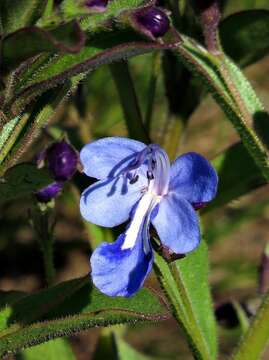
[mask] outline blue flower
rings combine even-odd
[[[80,154],[85,174],[100,180],[84,190],[81,197],[80,210],[83,217],[88,221],[104,227],[114,227],[130,219],[126,231],[120,235],[113,244],[103,243],[94,251],[91,257],[92,277],[94,284],[102,292],[110,296],[120,296],[129,297],[136,293],[142,286],[152,267],[153,259],[153,253],[150,242],[149,229],[151,223],[155,229],[163,245],[173,253],[184,254],[193,250],[198,246],[200,239],[199,221],[193,205],[206,203],[213,199],[216,193],[218,179],[215,170],[205,158],[193,152],[187,153],[179,157],[170,165],[167,154],[159,145],[153,144],[148,146],[138,141],[117,137],[101,139],[86,145],[82,150]]]

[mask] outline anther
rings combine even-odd
[[[156,165],[156,160],[154,159],[152,159],[151,162],[152,169],[154,169]]]
[[[136,175],[130,179],[129,183],[132,184],[136,183],[138,181],[139,177],[139,175]]]
[[[148,180],[153,180],[154,178],[154,176],[152,172],[148,171],[147,172],[147,176]]]

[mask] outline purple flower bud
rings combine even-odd
[[[105,11],[108,3],[108,0],[86,0],[85,2],[85,6],[91,10],[93,10],[101,12]]]
[[[44,203],[46,203],[56,197],[63,187],[63,183],[59,182],[55,182],[40,190],[35,194],[38,201]]]
[[[152,34],[153,37],[158,38],[156,37],[161,37],[168,31],[169,27],[169,21],[168,17],[165,13],[165,12],[158,8],[154,7],[152,7],[144,12],[138,13],[136,17],[136,21]]]
[[[68,143],[63,140],[62,142],[55,143],[48,148],[46,155],[48,163],[48,167],[55,180],[64,181],[68,180],[75,173],[77,166],[78,156],[75,150]]]

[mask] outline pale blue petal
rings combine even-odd
[[[108,177],[115,177],[133,161],[137,153],[146,148],[146,145],[138,141],[121,137],[108,137],[95,141],[84,146],[80,153],[80,158],[86,175],[99,179],[104,179]]]
[[[143,190],[147,184],[147,179],[140,175],[136,183],[130,184],[129,179],[121,175],[120,177],[103,180],[95,183],[83,191],[80,201],[80,211],[85,220],[104,227],[114,227],[128,220],[131,211],[134,205],[139,201],[142,196]]]
[[[93,253],[91,258],[92,278],[95,285],[101,292],[109,296],[118,296],[129,297],[135,294],[143,285],[146,278],[152,267],[153,255],[149,242],[148,228],[145,230],[142,225],[137,237],[136,243],[133,248],[123,250],[121,249],[125,239],[125,234],[121,234],[115,242],[111,244],[105,243],[101,244]]]
[[[180,197],[175,192],[163,197],[159,205],[158,210],[153,212],[151,221],[157,232],[163,245],[167,247],[173,252],[177,254],[185,254],[195,249],[199,245],[200,239],[199,221],[195,211],[189,202]]]
[[[211,201],[215,197],[217,189],[218,178],[215,170],[208,160],[196,153],[190,152],[178,157],[172,165],[170,171],[170,181],[169,188],[171,192],[175,192],[182,197],[192,203],[205,203]]]

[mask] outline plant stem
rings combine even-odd
[[[152,63],[152,71],[149,83],[148,92],[148,97],[146,113],[145,118],[145,126],[148,133],[150,133],[151,127],[152,116],[153,112],[155,96],[156,92],[156,86],[158,78],[160,72],[161,60],[161,54],[162,53],[158,52],[153,54]]]
[[[46,280],[47,285],[50,286],[53,284],[55,276],[54,257],[54,253],[53,248],[54,244],[53,233],[53,224],[51,227],[50,221],[50,217],[51,211],[47,206],[42,204],[35,211],[33,215],[33,225],[38,237],[38,240],[43,256],[44,269]]]
[[[52,230],[49,223],[49,214],[46,210],[45,212],[41,214],[42,220],[42,227],[43,229],[40,241],[42,242],[41,248],[43,253],[44,268],[45,272],[46,280],[48,286],[51,286],[53,284],[55,276],[54,258],[53,249],[53,237]]]
[[[269,339],[269,293],[268,291],[264,298],[263,302],[260,307],[250,326],[240,342],[238,347],[234,353],[232,357],[233,360],[256,360],[260,358],[265,349]]]
[[[125,117],[126,123],[130,137],[147,143],[151,142],[144,126],[140,108],[134,86],[129,69],[127,61],[121,61],[110,65],[110,69],[117,88],[120,100]]]

